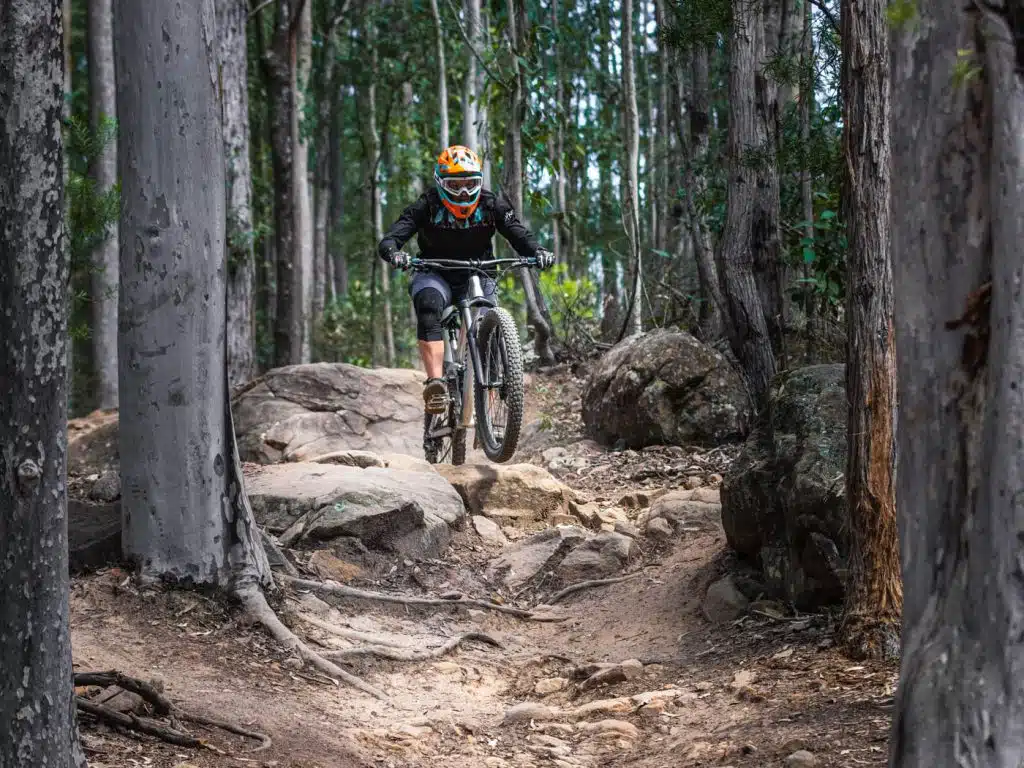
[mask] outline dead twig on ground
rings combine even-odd
[[[249,730],[229,722],[216,719],[190,712],[178,710],[175,714],[178,719],[204,726],[217,728],[260,742],[260,746],[246,752],[251,753],[264,751],[272,747],[272,741],[269,735]]]
[[[103,672],[87,672],[75,673],[73,677],[73,686],[97,686],[104,687],[115,686],[138,695],[151,705],[154,713],[159,716],[169,715],[174,709],[174,705],[152,684],[123,674],[115,670]]]
[[[361,655],[370,655],[387,660],[410,662],[425,661],[439,658],[451,652],[467,641],[478,641],[499,648],[504,648],[502,643],[486,633],[470,632],[449,639],[441,646],[425,650],[399,648],[377,645],[367,645],[332,652],[325,654],[327,658],[334,660],[343,660],[349,657]]]
[[[571,594],[587,589],[619,583],[632,579],[638,576],[642,575],[642,570],[634,573],[619,577],[602,579],[589,580],[577,583],[569,586],[554,595],[548,602],[548,604],[555,604]]]
[[[103,722],[156,737],[168,743],[178,746],[196,748],[210,747],[201,740],[190,735],[162,725],[152,720],[129,713],[123,713],[76,695],[75,700],[77,708]]]
[[[324,582],[281,575],[281,580],[295,587],[350,598],[411,606],[432,607],[448,607],[457,606],[495,611],[526,620],[541,622],[563,622],[569,617],[539,615],[531,611],[493,603],[484,600],[461,597],[449,599],[413,597],[374,592],[350,587],[333,582]]]

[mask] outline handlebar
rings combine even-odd
[[[410,269],[424,271],[429,269],[452,270],[480,270],[506,264],[512,267],[537,267],[537,258],[510,258],[483,260],[424,259],[414,257],[410,262]]]

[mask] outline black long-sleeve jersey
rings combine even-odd
[[[415,233],[422,258],[429,259],[485,260],[493,257],[492,240],[495,230],[504,237],[522,258],[533,258],[540,248],[534,236],[519,219],[513,207],[506,197],[485,189],[481,191],[479,204],[472,215],[464,220],[457,219],[444,206],[436,189],[430,189],[405,209],[378,244],[378,255],[383,258],[393,251],[401,249]]]

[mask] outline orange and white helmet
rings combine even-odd
[[[467,147],[460,145],[454,145],[447,148],[439,155],[435,168],[434,179],[443,204],[457,219],[465,219],[472,215],[478,205],[483,182],[481,161],[477,154]]]

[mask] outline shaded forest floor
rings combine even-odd
[[[199,593],[139,587],[125,572],[113,568],[75,579],[72,590],[74,660],[78,671],[115,669],[140,678],[161,680],[167,696],[186,709],[269,733],[274,745],[264,752],[248,753],[253,744],[217,731],[200,734],[220,750],[193,751],[83,722],[83,737],[91,766],[342,768],[352,766],[467,768],[729,766],[782,766],[793,752],[808,750],[816,759],[795,766],[884,766],[896,666],[851,663],[832,648],[833,615],[797,616],[770,606],[725,625],[710,625],[700,613],[706,586],[734,566],[720,529],[690,534],[658,549],[645,545],[642,574],[631,580],[577,593],[555,606],[566,622],[534,623],[496,613],[424,609],[364,602],[340,604],[342,622],[353,631],[399,637],[485,631],[503,642],[502,649],[471,643],[442,658],[418,663],[359,658],[347,668],[390,695],[385,703],[302,668],[261,631],[240,624],[241,610],[225,601]],[[576,383],[570,374],[532,377],[525,459],[546,447],[580,440]],[[455,585],[468,592],[488,555],[470,529],[458,533],[445,561],[403,563],[377,587],[437,595]],[[653,454],[609,455],[599,470],[562,479],[592,492],[676,484]],[[634,678],[585,692],[563,682],[579,664],[640,659],[645,668]],[[539,709],[523,722],[503,723],[507,711],[527,701],[558,709],[557,714]],[[711,470],[722,455],[710,453],[691,458]],[[579,715],[581,705],[617,699],[596,707],[604,714]],[[317,629],[303,625],[302,634],[316,644]],[[288,599],[308,604],[313,598],[293,595]]]

